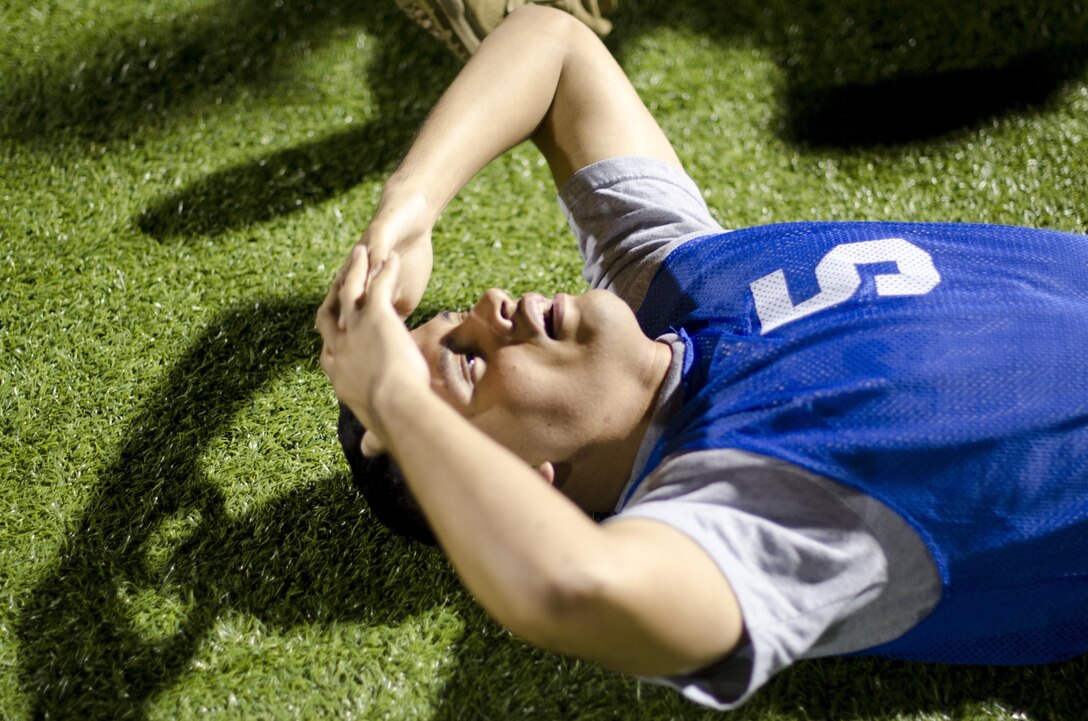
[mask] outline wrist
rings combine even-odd
[[[386,374],[375,383],[370,392],[367,417],[371,419],[371,427],[388,445],[392,443],[392,439],[402,433],[411,431],[410,425],[428,403],[435,402],[442,403],[425,382],[410,373],[392,372]]]
[[[415,216],[430,225],[435,223],[444,206],[444,201],[433,196],[429,183],[422,183],[416,180],[417,173],[408,172],[402,167],[389,178],[384,186],[377,214],[380,217],[385,209],[410,209]]]

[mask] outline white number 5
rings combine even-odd
[[[778,327],[844,302],[853,296],[861,285],[862,279],[857,267],[866,264],[892,262],[897,264],[898,272],[874,275],[878,296],[922,295],[931,291],[942,280],[929,253],[901,238],[884,239],[843,244],[830,250],[815,267],[815,275],[821,292],[794,306],[789,293],[784,272],[778,269],[750,284],[761,326],[761,334],[765,334]]]

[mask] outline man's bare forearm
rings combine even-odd
[[[572,21],[562,13],[531,7],[516,11],[492,33],[447,89],[426,120],[402,163],[387,184],[386,193],[410,191],[424,194],[437,216],[453,196],[480,170],[492,160],[532,135],[548,111],[563,67],[564,49],[570,41]]]
[[[532,135],[550,109],[563,68],[567,47],[586,40],[566,13],[534,7],[519,10],[497,29],[449,87],[426,120],[403,161],[385,185],[379,206],[357,246],[362,246],[362,254],[350,256],[341,271],[342,282],[339,304],[343,306],[363,298],[369,278],[391,251],[398,251],[405,263],[396,300],[398,312],[405,317],[414,310],[423,295],[432,269],[431,229],[448,202],[485,164]]]
[[[513,13],[487,39],[444,94],[424,124],[407,155],[386,184],[378,210],[358,244],[365,249],[363,256],[349,259],[342,269],[341,305],[363,297],[369,276],[393,249],[402,255],[406,267],[396,305],[404,317],[417,306],[432,270],[431,229],[448,202],[486,164],[523,140],[532,139],[547,160],[557,187],[579,169],[603,159],[625,155],[649,157],[680,165],[674,151],[617,63],[593,33],[565,13],[549,8],[526,6]]]
[[[453,196],[479,171],[498,155],[531,138],[545,155],[557,185],[581,167],[600,159],[621,155],[644,155],[679,164],[668,142],[615,61],[593,33],[564,12],[529,5],[514,12],[486,40],[443,95],[423,125],[408,154],[387,184],[386,194],[424,194],[436,218]]]
[[[604,541],[602,530],[522,460],[478,430],[425,387],[395,388],[375,399],[389,449],[399,464],[442,546],[468,588],[501,624],[531,641],[550,645],[544,637],[554,632],[547,625],[564,612],[564,605],[574,600],[586,578],[578,578],[587,559]]]

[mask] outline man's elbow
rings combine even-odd
[[[524,606],[523,612],[507,626],[509,630],[533,645],[556,652],[587,657],[586,642],[605,627],[612,585],[606,574],[594,572],[590,567],[569,564],[537,580],[531,601]]]
[[[734,616],[720,609],[706,617],[684,608],[684,600],[667,593],[668,602],[662,602],[657,592],[645,592],[645,574],[625,572],[621,563],[598,563],[583,565],[568,564],[547,578],[538,575],[531,601],[522,606],[523,613],[517,619],[498,619],[513,633],[529,643],[547,650],[594,661],[620,673],[641,676],[666,676],[695,670],[723,657],[735,648],[742,634],[743,625],[739,615]]]
[[[549,45],[564,54],[571,49],[599,44],[599,39],[584,23],[573,17],[570,13],[554,8],[541,5],[527,4],[519,7],[502,22],[511,25],[522,23],[531,29],[531,41],[537,45]]]

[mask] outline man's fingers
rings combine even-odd
[[[364,434],[361,444],[361,451],[364,456],[368,458],[373,458],[383,454],[387,451],[384,443],[373,431],[367,430]]]
[[[335,282],[330,288],[325,298],[319,307],[315,319],[315,326],[327,343],[332,338],[337,326],[338,315],[339,317],[338,287]]]
[[[370,257],[366,247],[361,245],[355,245],[352,250],[348,269],[344,276],[339,288],[339,303],[342,311],[356,307],[366,291],[368,276],[370,272]],[[339,322],[341,329],[346,327],[345,312],[341,312]]]
[[[400,264],[399,254],[391,251],[381,266],[377,268],[374,276],[370,283],[369,291],[374,299],[392,305],[395,299],[394,294],[399,274]]]

